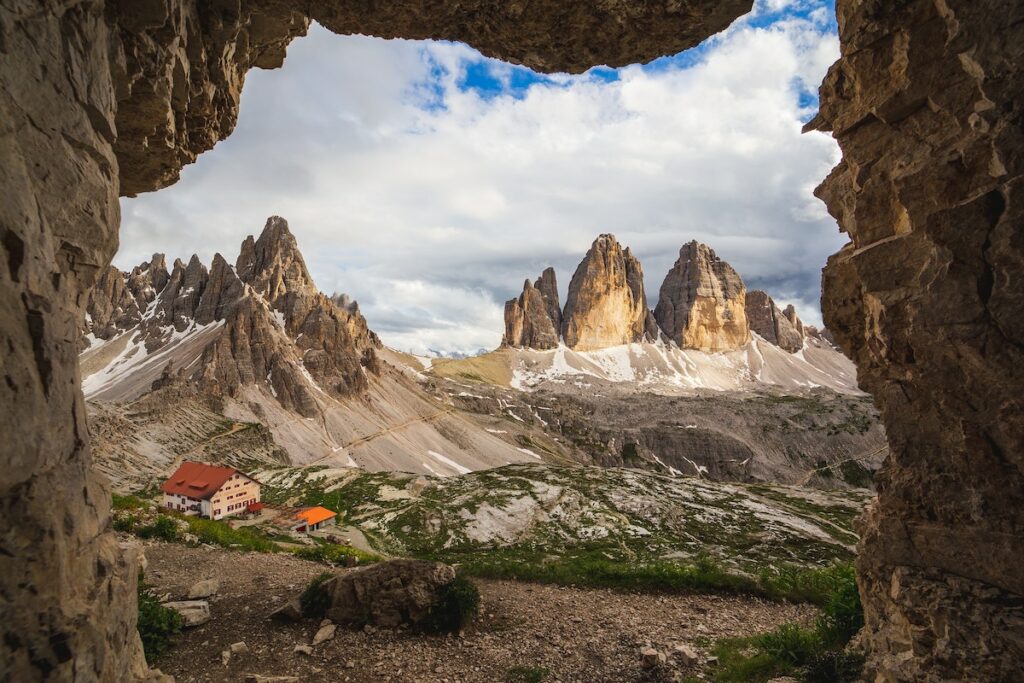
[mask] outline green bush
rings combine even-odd
[[[302,614],[308,618],[320,619],[324,617],[329,603],[329,596],[322,584],[334,576],[332,573],[325,572],[312,579],[300,596],[299,601]]]
[[[318,544],[318,545],[301,548],[294,551],[296,556],[307,560],[344,566],[367,565],[380,561],[380,556],[350,546],[339,544]]]
[[[769,633],[749,638],[727,639],[718,642],[714,651],[721,661],[716,677],[718,682],[765,681],[778,676],[791,675],[812,683],[844,683],[857,680],[865,661],[862,653],[846,649],[847,644],[863,625],[863,614],[853,568],[849,565],[836,565],[824,571],[809,575],[798,573],[785,574],[775,577],[787,590],[801,592],[815,597],[815,601],[822,605],[822,614],[812,629],[793,624],[786,624]]]
[[[231,549],[262,552],[276,552],[280,550],[279,546],[254,529],[244,527],[236,529],[221,521],[212,520],[191,516],[185,518],[191,533],[195,534],[201,543],[216,545]]]
[[[507,671],[505,679],[507,683],[540,683],[546,679],[549,673],[546,668],[534,666],[514,666]]]
[[[864,653],[852,650],[826,650],[813,654],[808,660],[804,668],[803,680],[809,683],[844,683],[858,680],[863,669],[865,657]]]
[[[422,630],[434,633],[457,633],[472,621],[479,611],[480,597],[479,591],[474,583],[464,576],[458,575],[455,579],[441,589],[438,603],[431,610],[427,616],[421,623]]]
[[[146,503],[142,500],[135,496],[129,495],[121,495],[113,492],[112,497],[112,510],[134,510],[146,508]]]
[[[853,565],[845,565],[836,568],[838,582],[823,605],[823,613],[817,629],[825,644],[832,647],[840,646],[850,641],[864,625],[863,610],[856,582]]]
[[[137,516],[130,514],[123,514],[114,517],[112,525],[114,530],[119,532],[128,533],[133,532],[139,520]]]
[[[180,533],[178,525],[174,518],[161,514],[156,518],[152,524],[140,527],[136,531],[137,535],[142,538],[156,538],[164,541],[171,542],[177,541],[180,537]]]
[[[138,584],[138,615],[137,628],[141,638],[147,662],[152,663],[155,657],[165,651],[171,644],[171,637],[180,632],[183,626],[183,618],[177,611],[163,606],[147,587],[140,572]]]

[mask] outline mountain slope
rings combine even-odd
[[[87,304],[80,367],[86,399],[96,403],[116,402],[128,411],[162,387],[182,383],[194,389],[201,400],[217,407],[223,420],[265,424],[292,464],[323,462],[364,467],[450,474],[526,460],[527,456],[425,393],[416,378],[381,345],[354,303],[343,296],[328,297],[316,289],[285,220],[271,216],[258,240],[250,236],[243,242],[235,267],[218,254],[208,270],[194,255],[187,264],[178,260],[168,274],[161,254],[129,273],[108,270]],[[96,448],[98,461],[118,462],[127,458],[122,447]],[[136,449],[133,470],[148,471],[140,463],[147,449]],[[192,443],[184,437],[169,450],[188,450]],[[167,460],[160,452],[153,461]]]

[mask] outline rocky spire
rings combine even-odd
[[[722,260],[706,245],[691,241],[681,247],[679,257],[663,282],[654,316],[661,330],[680,347],[712,351],[723,351],[739,348],[750,340],[745,311],[745,287],[741,278],[729,264]]]
[[[585,257],[576,270],[570,284],[562,321],[562,335],[566,344],[576,350],[593,350],[623,344],[642,341],[646,336],[648,313],[643,285],[643,274],[641,265],[628,249],[624,250],[612,234],[603,234],[596,239]]]
[[[548,267],[542,273],[539,278],[535,281],[534,286],[540,293],[544,301],[548,315],[551,320],[556,333],[556,337],[559,336],[562,323],[562,313],[557,286],[556,275],[554,268]]]
[[[557,347],[559,339],[559,333],[551,314],[549,306],[551,300],[545,298],[542,292],[527,279],[524,283],[522,294],[517,298],[506,301],[504,310],[505,330],[502,342],[503,346],[549,349]],[[554,273],[549,269],[536,282],[541,283],[547,273],[551,271],[551,286],[554,286]],[[554,294],[554,303],[557,308],[557,290]]]
[[[790,352],[795,352],[803,347],[803,336],[802,325],[799,330],[791,321],[788,315],[783,313],[776,305],[772,298],[766,292],[759,290],[753,290],[746,293],[745,311],[750,330],[756,333],[768,342],[776,345]],[[787,311],[792,310],[792,306],[788,306]],[[795,319],[795,309],[792,315]]]

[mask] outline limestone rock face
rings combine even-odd
[[[505,330],[502,342],[503,346],[549,349],[557,347],[559,339],[559,334],[551,315],[548,304],[540,290],[529,281],[525,280],[522,294],[518,298],[507,301],[504,308]]]
[[[548,315],[552,322],[555,330],[559,335],[562,324],[562,313],[557,286],[556,275],[554,268],[548,267],[542,273],[539,278],[535,281],[534,286],[540,293],[544,301]]]
[[[304,33],[311,18],[337,33],[468,41],[490,55],[544,70],[582,71],[598,63],[621,65],[676,53],[721,30],[751,6],[750,0],[690,3],[533,3],[447,2],[423,4],[326,2],[293,4],[270,0],[218,3],[215,8],[195,0],[83,0],[79,2],[11,0],[0,7],[3,58],[0,69],[0,173],[6,198],[0,205],[0,346],[4,351],[0,389],[0,425],[6,437],[5,466],[0,474],[0,526],[6,530],[0,589],[4,602],[0,660],[12,681],[69,680],[133,681],[150,678],[135,628],[136,558],[119,546],[109,528],[109,491],[90,471],[90,450],[78,373],[77,337],[89,292],[116,251],[119,220],[118,199],[173,184],[182,168],[233,130],[244,76],[250,67],[270,68],[281,65],[289,40]]]
[[[745,312],[749,328],[767,341],[793,353],[803,348],[804,338],[803,327],[792,306],[788,306],[785,313],[776,306],[774,300],[765,292],[758,289],[746,292]],[[800,327],[793,324],[794,318]]]
[[[585,351],[642,341],[645,337],[648,310],[643,285],[643,273],[641,265],[628,248],[624,250],[612,234],[603,234],[596,239],[575,272],[569,286],[562,322],[562,335],[567,346],[576,350]]]
[[[1011,680],[1019,677],[1024,654],[1024,571],[1024,287],[1024,129],[1024,6],[1007,0],[943,3],[928,1],[839,0],[837,6],[842,54],[822,85],[820,115],[808,127],[832,132],[844,157],[817,192],[851,242],[829,260],[823,275],[823,311],[826,324],[844,351],[857,363],[860,386],[875,395],[892,449],[877,478],[878,500],[862,520],[857,568],[866,621],[864,641],[869,650],[867,678],[875,680]]]
[[[705,245],[692,241],[681,248],[679,257],[663,282],[654,315],[661,330],[680,347],[710,351],[724,351],[739,348],[750,340],[745,311],[745,286],[741,278],[731,266],[717,257],[714,251]]]
[[[364,369],[378,372],[376,349],[381,345],[352,300],[341,300],[342,306],[316,289],[285,219],[271,216],[258,240],[250,236],[243,242],[235,268],[217,253],[208,270],[194,254],[187,265],[177,259],[170,275],[146,263],[129,273],[106,272],[90,298],[92,329],[101,329],[97,321],[109,321],[102,328],[106,338],[129,331],[133,342],[143,342],[148,354],[214,325],[218,332],[202,350],[200,362],[188,367],[188,376],[213,397],[237,395],[242,386],[265,382],[283,407],[310,418],[318,414],[316,392],[321,391],[339,399],[366,391],[368,382]],[[145,307],[146,315],[139,315],[139,301]],[[163,256],[151,263],[163,265]],[[163,284],[157,295],[155,284]]]

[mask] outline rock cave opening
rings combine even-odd
[[[860,522],[859,584],[868,622],[862,638],[875,680],[1014,680],[1024,657],[1024,584],[1017,564],[1024,553],[1024,302],[1018,285],[1024,262],[1019,192],[1022,167],[1021,84],[1023,7],[1011,0],[977,2],[838,0],[841,56],[822,83],[819,113],[806,127],[834,135],[843,158],[816,192],[851,241],[830,259],[822,279],[825,322],[858,368],[860,386],[876,398],[892,451],[878,481],[878,499]],[[247,70],[280,67],[289,42],[305,33],[311,20],[336,33],[463,41],[487,54],[549,73],[645,61],[690,47],[750,9],[750,1],[589,5],[418,2],[390,4],[163,1],[146,2],[27,0],[0,9],[1,176],[8,200],[0,208],[4,252],[0,328],[5,465],[0,482],[4,535],[0,564],[5,622],[0,659],[10,680],[160,680],[146,666],[134,628],[136,551],[119,546],[109,529],[108,490],[91,469],[76,346],[79,319],[88,291],[117,250],[119,199],[174,184],[182,167],[232,133]]]

